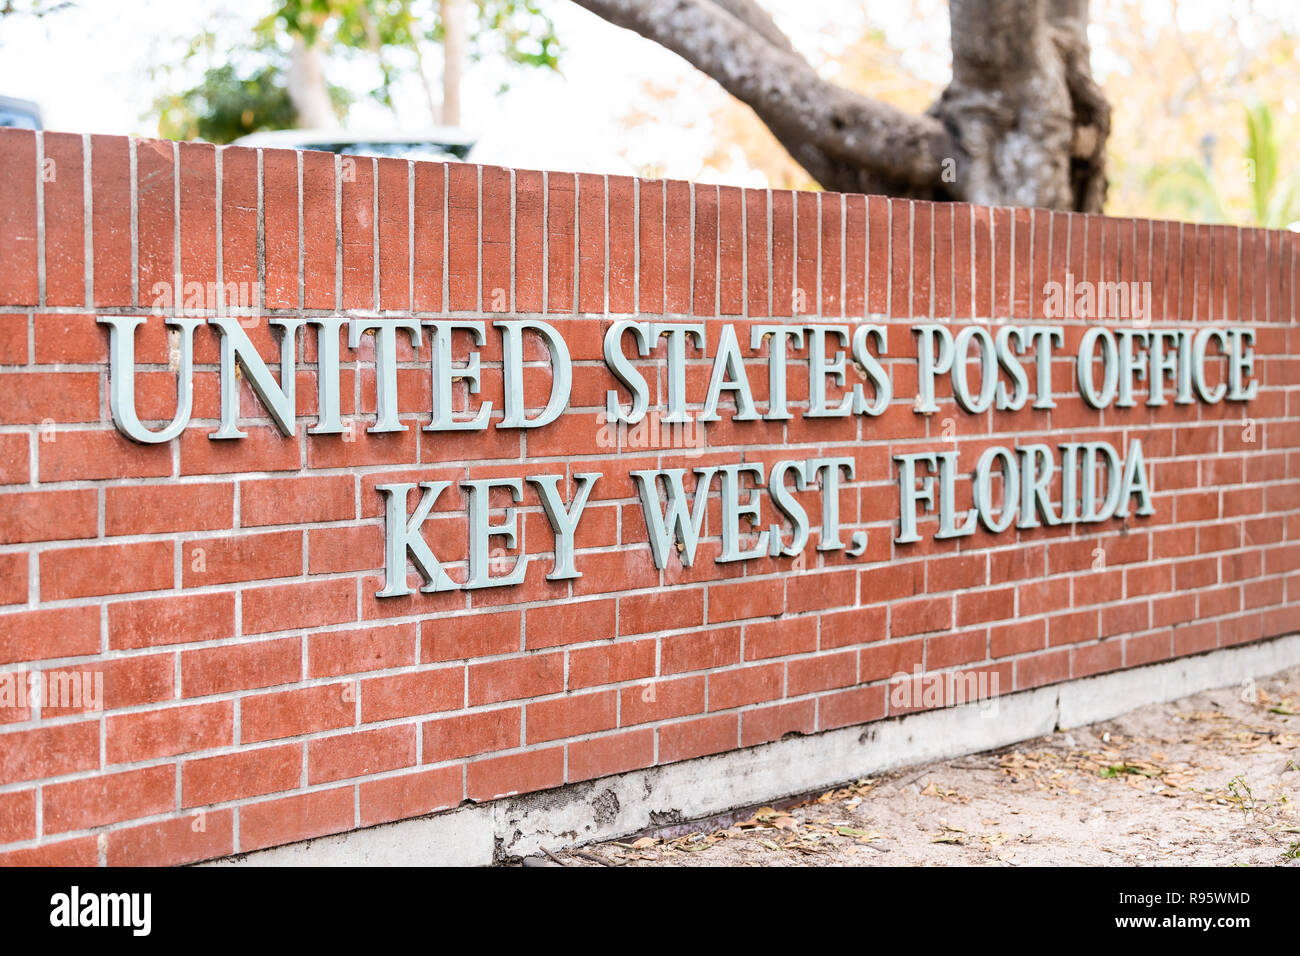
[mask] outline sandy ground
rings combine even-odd
[[[1032,740],[1008,748],[910,768],[854,782],[813,797],[749,810],[709,825],[684,826],[530,859],[524,865],[615,866],[1041,865],[1135,866],[1152,865],[1300,865],[1300,672],[1299,668],[1248,685],[1194,695],[1171,703],[1145,706],[1117,719]]]

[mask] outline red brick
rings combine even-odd
[[[664,763],[730,750],[737,746],[739,716],[735,714],[721,714],[662,726],[659,731],[659,760]]]
[[[108,717],[106,721],[106,763],[125,763],[193,753],[204,750],[227,746],[233,742],[233,703],[228,700],[166,708]]]
[[[485,758],[469,763],[467,773],[467,797],[472,800],[481,801],[517,793],[548,789],[564,783],[564,747],[527,751],[517,754]]]
[[[182,764],[182,807],[191,807],[243,799],[264,794],[293,789],[299,785],[302,773],[303,747],[297,743],[284,745],[242,750],[234,753],[188,760]]]
[[[819,718],[818,729],[823,730],[864,723],[882,718],[886,712],[886,690],[884,686],[856,688],[824,695],[819,700]]]
[[[372,158],[361,156],[344,156],[340,158],[341,200],[342,304],[343,309],[373,309],[377,307],[374,296],[375,162]]]
[[[785,667],[779,663],[758,665],[715,672],[709,676],[709,710],[714,711],[746,706],[761,701],[776,699],[783,695],[785,675]]]
[[[175,289],[176,262],[174,252],[176,215],[176,159],[174,143],[162,140],[135,140],[136,165],[137,297],[140,305],[170,309],[176,304],[181,290]]]
[[[946,597],[925,597],[909,601],[893,603],[890,608],[891,621],[890,626],[890,634],[895,637],[942,630],[952,626],[952,600]]]
[[[124,137],[110,136],[91,136],[92,231],[93,247],[93,301],[96,306],[132,306],[131,247],[131,193],[122,186],[130,180],[130,160],[128,140]]]
[[[413,766],[416,762],[416,725],[406,724],[355,733],[334,735],[310,741],[307,748],[308,772],[308,784],[315,784],[385,772]]]
[[[23,552],[0,554],[0,605],[26,604],[29,596],[29,556]]]
[[[273,479],[240,482],[240,520],[243,527],[349,520],[356,517],[354,478],[347,475]]]
[[[81,490],[49,490],[45,492],[24,492],[0,496],[0,544],[9,545],[30,541],[56,541],[82,537],[95,537],[99,527],[99,495],[89,488]]]
[[[100,649],[100,626],[98,609],[92,606],[42,609],[6,613],[0,616],[0,660],[10,663],[94,654]]]
[[[337,527],[313,528],[308,531],[308,570],[310,574],[323,574],[356,571],[378,570],[383,567],[383,529],[372,525],[366,526],[349,525]]]
[[[303,840],[351,829],[354,825],[354,790],[350,786],[263,801],[239,808],[240,824],[239,849],[244,852]]]
[[[36,838],[36,789],[0,793],[0,844],[29,840]]]
[[[815,651],[817,647],[817,619],[814,615],[802,617],[784,618],[773,621],[746,624],[744,636],[746,661]]]
[[[359,787],[360,799],[360,827],[419,816],[458,805],[463,795],[463,773],[460,766],[425,770],[361,783]]]
[[[265,286],[263,292],[266,307],[270,309],[295,308],[299,306],[299,233],[298,152],[291,150],[268,149],[262,151],[263,175],[263,238],[265,265]]]
[[[361,720],[366,723],[460,708],[464,703],[464,668],[454,666],[443,668],[370,678],[361,682]]]
[[[230,592],[118,602],[108,605],[108,639],[110,649],[124,649],[213,640],[230,637],[235,634],[234,613],[234,596]]]
[[[278,640],[236,644],[192,650],[181,654],[181,675],[183,697],[195,697],[232,691],[266,687],[295,682],[302,677],[301,638],[294,637]]]
[[[234,483],[201,484],[149,485],[129,485],[105,489],[105,528],[108,535],[145,534],[226,529],[233,526]]]
[[[517,651],[521,648],[521,611],[504,611],[424,621],[421,625],[421,661],[425,663],[490,656]]]
[[[416,656],[417,630],[414,622],[352,630],[321,632],[308,635],[308,677],[333,676],[392,668],[414,664]]]
[[[592,694],[572,695],[529,703],[524,710],[527,729],[527,743],[530,745],[566,737],[583,735],[611,729],[617,724],[617,701],[615,691],[603,691]]]
[[[43,482],[100,479],[159,477],[172,474],[171,449],[162,445],[152,445],[145,448],[131,443],[116,431],[86,431],[61,429],[56,432],[56,440],[37,444],[39,478]],[[21,453],[15,448],[11,453]]]
[[[337,581],[328,580],[277,585],[243,590],[242,595],[242,621],[244,634],[264,633],[273,631],[306,628],[351,622],[357,618],[356,592],[349,588],[340,588]]]
[[[7,171],[0,184],[0,260],[6,264],[0,279],[0,305],[35,305],[38,301],[38,283],[37,182],[39,174],[35,134],[28,131],[7,129],[0,133],[0,166]]]
[[[621,773],[650,766],[654,763],[654,730],[647,728],[616,734],[610,734],[591,739],[571,742],[568,746],[568,782],[576,782]]]
[[[85,232],[83,142],[79,135],[46,131],[43,135],[44,160],[46,168],[43,185],[45,236],[46,302],[48,306],[80,306],[86,303],[85,274]]]
[[[792,697],[823,690],[852,685],[857,679],[858,654],[855,650],[833,654],[827,654],[791,661],[788,665],[787,694]]]
[[[29,340],[28,327],[29,319],[26,314],[0,314],[0,365],[26,365],[29,357]]]
[[[233,810],[226,809],[193,813],[159,822],[110,831],[106,835],[106,863],[110,866],[174,866],[226,856],[234,852]]]
[[[206,427],[193,427],[186,430],[180,438],[180,471],[182,475],[225,474],[238,472],[287,471],[298,470],[301,465],[301,430],[297,440],[284,437],[275,428],[240,424],[247,437],[232,441],[210,440],[209,433],[214,430]],[[316,441],[327,440],[319,437]]]
[[[533,654],[518,658],[469,665],[469,706],[556,693],[563,689],[564,673],[563,655],[559,653]]]
[[[655,671],[656,651],[656,640],[650,639],[638,641],[623,642],[569,651],[569,669],[568,686],[570,690],[610,683],[619,683],[651,676]]]
[[[578,283],[579,311],[586,313],[601,313],[605,309],[605,185],[603,176],[581,173],[578,177],[578,263],[579,276]]]
[[[185,587],[205,587],[260,579],[297,576],[303,572],[302,534],[296,530],[239,535],[227,535],[185,540],[181,545],[182,580]]]
[[[816,701],[806,700],[752,709],[741,714],[741,745],[746,747],[781,739],[785,735],[813,733],[816,729]]]
[[[427,721],[422,725],[423,763],[433,763],[500,750],[512,749],[521,745],[521,709],[516,706],[476,712]]]
[[[258,742],[294,736],[352,725],[355,721],[356,703],[356,688],[352,681],[275,692],[245,697],[241,702],[241,743]]]
[[[661,638],[661,673],[669,674],[723,666],[736,663],[740,660],[741,632],[739,628],[711,628],[705,630]]]
[[[302,178],[303,305],[307,308],[336,309],[336,278],[337,274],[335,193],[336,189],[336,156],[324,152],[306,151],[301,154]],[[441,255],[441,234],[439,230],[437,250]],[[441,221],[441,201],[437,205],[439,225]],[[440,295],[437,307],[441,306]]]
[[[678,587],[671,590],[658,590],[650,592],[620,596],[618,600],[618,628],[621,635],[638,634],[694,626],[703,624],[704,590]]]
[[[23,484],[29,481],[31,470],[30,438],[25,434],[18,433],[14,434],[0,434],[0,484]]]
[[[51,834],[88,828],[161,813],[173,809],[176,797],[176,769],[168,764],[44,786],[42,797],[44,833]]]
[[[784,607],[784,581],[778,578],[759,581],[749,581],[720,583],[710,585],[708,615],[710,622],[720,622],[779,615]]]
[[[448,246],[446,266],[449,308],[453,311],[476,310],[479,306],[478,272],[479,200],[478,180],[479,170],[477,166],[455,163],[447,166],[447,226]]]
[[[529,609],[526,613],[526,647],[533,649],[612,638],[616,632],[616,601],[612,599],[558,603]]]
[[[0,734],[0,783],[8,784],[19,781],[40,779],[93,769],[99,766],[99,721],[84,721]]]
[[[99,375],[91,372],[68,372],[30,371],[26,372],[7,372],[0,380],[0,424],[81,423],[99,421]],[[48,444],[56,444],[64,437],[58,428],[46,434]]]
[[[93,596],[168,589],[174,584],[173,547],[172,542],[143,542],[131,544],[93,545],[42,551],[40,557],[41,600],[58,600]]]
[[[5,852],[0,852],[0,867],[70,867],[75,866],[86,867],[98,865],[97,837],[93,836],[86,836],[73,839],[43,844],[33,847]]]
[[[693,310],[696,315],[716,315],[717,271],[716,259],[718,251],[719,192],[717,186],[696,184],[694,188],[695,215],[694,230],[694,267]],[[611,301],[611,311],[615,307]]]

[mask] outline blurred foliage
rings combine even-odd
[[[258,24],[247,42],[216,57],[212,33],[206,33],[191,44],[187,62],[205,53],[212,64],[194,87],[159,98],[155,104],[161,136],[227,142],[252,132],[293,127],[297,117],[287,91],[287,75],[295,40],[322,52],[327,78],[332,64],[363,61],[377,70],[376,80],[363,92],[393,110],[395,84],[415,72],[428,84],[421,57],[424,44],[441,45],[444,34],[438,0],[273,0],[270,11]],[[469,0],[468,56],[471,62],[492,58],[525,67],[557,69],[561,49],[552,22],[536,0]],[[328,83],[328,95],[341,121],[356,98],[351,89]]]
[[[236,65],[229,63],[206,70],[200,83],[191,89],[159,99],[155,104],[161,136],[169,139],[190,140],[195,139],[224,144],[254,132],[290,128],[295,125],[296,111],[290,100],[284,81],[285,66],[277,57],[242,73]],[[329,86],[329,93],[336,113],[342,118],[351,102],[349,93],[341,87]]]
[[[1153,203],[1185,212],[1198,221],[1216,223],[1238,222],[1267,228],[1284,229],[1300,221],[1300,168],[1283,175],[1279,160],[1280,149],[1274,127],[1273,111],[1267,104],[1258,102],[1245,109],[1245,149],[1240,165],[1240,173],[1248,185],[1246,202],[1231,210],[1221,196],[1219,187],[1206,163],[1184,158],[1153,166],[1146,179]]]
[[[1111,182],[1107,211],[1115,215],[1188,219],[1285,227],[1297,218],[1285,156],[1294,151],[1300,127],[1294,91],[1300,83],[1300,62],[1296,57],[1298,4],[1268,0],[1238,0],[1213,4],[1178,4],[1156,0],[1093,0],[1094,61],[1114,110],[1107,164]]]
[[[228,143],[253,132],[291,128],[295,125],[296,112],[288,93],[285,79],[288,68],[288,55],[267,38],[261,37],[250,47],[229,52],[223,63],[207,68],[196,86],[158,98],[154,104],[160,136],[170,139],[188,140],[197,139],[220,144]],[[329,85],[327,89],[336,115],[342,120],[352,102],[351,94],[341,87]],[[192,40],[186,59],[193,59],[204,53],[212,54],[218,43],[210,32]]]
[[[76,5],[74,0],[3,0],[0,4],[0,19],[10,16],[26,15],[40,17],[63,11],[72,8]]]

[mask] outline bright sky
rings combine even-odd
[[[544,0],[565,49],[561,73],[506,68],[490,61],[472,66],[466,76],[463,111],[466,126],[480,137],[479,161],[516,166],[633,173],[644,163],[673,178],[699,178],[702,158],[715,146],[708,118],[723,93],[701,82],[684,62],[656,45],[603,22],[567,0]],[[0,30],[0,93],[35,100],[43,107],[48,129],[157,135],[151,104],[160,93],[188,88],[210,63],[200,59],[181,66],[189,42],[205,27],[218,30],[221,50],[239,42],[270,7],[268,0],[123,0],[79,0],[73,9],[40,20],[10,16]],[[945,50],[948,25],[944,0],[918,0],[923,16],[915,16],[912,4],[842,0],[762,0],[800,50],[835,52],[837,43],[861,36],[868,9],[871,24],[884,29],[894,48]],[[330,79],[359,93],[348,125],[355,129],[423,128],[431,120],[414,77],[398,89],[398,117],[361,94],[374,74],[359,66],[342,66]],[[662,127],[630,129],[625,118],[645,96],[646,81],[670,88],[682,84],[686,94],[667,105],[673,136],[664,136]],[[948,73],[948,62],[934,54],[909,53],[909,68],[942,84]],[[1169,16],[1170,0],[1144,0],[1149,23]],[[1094,28],[1095,66],[1107,70],[1104,29]],[[762,175],[742,170],[726,177],[733,182],[764,186]],[[1194,27],[1199,4],[1183,3],[1178,16]],[[1300,8],[1293,0],[1254,0],[1263,7]],[[511,89],[499,96],[496,89],[508,78]],[[1220,0],[1237,6],[1245,0]]]
[[[546,2],[565,50],[561,73],[506,68],[488,61],[471,67],[466,77],[462,111],[466,126],[480,137],[481,161],[507,165],[635,173],[637,164],[653,163],[671,177],[696,178],[703,158],[714,145],[707,118],[720,95],[702,87],[682,60],[656,45],[610,25],[565,0]],[[156,119],[148,114],[156,96],[192,85],[208,64],[201,59],[182,66],[188,43],[205,27],[218,29],[223,42],[238,42],[268,9],[267,0],[226,0],[219,6],[194,0],[79,0],[75,8],[41,19],[11,16],[0,30],[0,93],[38,101],[49,129],[157,136]],[[769,0],[767,5],[801,49],[834,48],[835,36],[859,36],[864,4],[842,0],[819,3],[811,16],[806,0]],[[679,133],[668,144],[660,134],[650,143],[623,122],[651,79],[660,87],[688,83],[692,94],[672,103],[670,117]],[[367,98],[359,97],[348,122],[353,129],[424,128],[430,122],[423,95],[413,78],[398,89],[398,117]],[[946,10],[936,1],[936,14],[920,22],[900,17],[902,5],[873,4],[872,19],[905,47],[910,36],[947,37]],[[356,90],[371,75],[358,66],[356,78],[331,73],[331,81]],[[946,75],[945,63],[918,63],[914,66]],[[510,80],[510,90],[497,96],[502,79]]]

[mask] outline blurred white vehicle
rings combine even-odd
[[[468,159],[476,141],[474,137],[459,129],[450,127],[432,127],[427,129],[376,133],[321,129],[294,129],[260,132],[239,138],[233,145],[252,147],[326,151],[344,155],[360,155],[443,161],[464,161]]]

